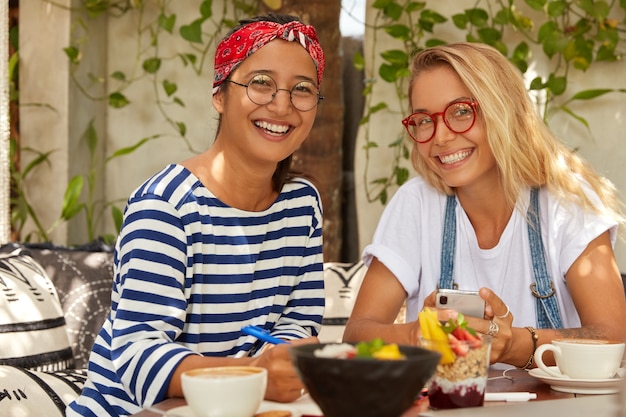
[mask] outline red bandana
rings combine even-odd
[[[318,89],[321,83],[325,63],[323,51],[319,43],[316,32],[313,26],[303,24],[297,21],[288,22],[284,25],[266,21],[261,21],[246,25],[233,33],[227,38],[221,41],[217,48],[215,55],[214,72],[213,94],[217,93],[219,87],[235,68],[249,56],[274,39],[283,39],[289,41],[298,41],[307,51],[313,60],[317,70]]]

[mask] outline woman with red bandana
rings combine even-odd
[[[288,340],[293,344],[317,342],[324,306],[322,242],[322,211],[320,195],[312,183],[290,171],[292,156],[311,131],[319,102],[324,58],[314,27],[302,24],[294,16],[268,15],[244,21],[220,42],[216,50],[213,105],[219,114],[219,125],[214,144],[205,152],[180,163],[167,166],[144,183],[130,196],[116,246],[111,312],[97,338],[90,359],[88,377],[81,396],[68,407],[67,416],[126,416],[173,396],[182,396],[180,374],[188,369],[228,365],[257,365],[268,369],[267,399],[285,402],[296,400],[304,388],[290,360],[287,343],[269,347],[255,337],[244,334],[241,329],[250,325],[264,329],[277,338]]]

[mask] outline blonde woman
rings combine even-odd
[[[623,220],[620,204],[613,185],[557,140],[537,114],[518,70],[497,50],[482,44],[460,43],[426,49],[414,56],[409,91],[410,115],[402,121],[413,143],[412,162],[418,175],[401,187],[385,209],[371,244],[366,247],[362,257],[369,267],[343,338],[348,341],[382,337],[388,342],[416,344],[420,334],[416,315],[425,306],[434,307],[437,287],[479,291],[486,304],[483,317],[469,317],[469,324],[480,332],[493,336],[491,360],[527,369],[533,366],[533,353],[537,346],[563,336],[618,340],[626,339],[626,306],[623,286],[613,250],[618,226]],[[405,300],[407,308],[407,324],[392,324]]]

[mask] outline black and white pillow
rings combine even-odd
[[[43,269],[33,258],[24,253],[23,249],[19,248],[7,253],[0,253],[0,365],[8,365],[42,371],[56,371],[75,367],[73,353],[69,343],[63,311],[55,288]]]
[[[64,417],[67,405],[79,395],[86,379],[86,370],[70,370],[51,372],[41,372],[9,366],[0,366],[0,417]]]
[[[71,347],[73,351],[76,369],[87,367],[89,355],[96,337],[102,326],[110,309],[112,284],[113,280],[113,253],[111,248],[95,244],[74,248],[61,247],[44,244],[30,244],[26,246],[27,251],[39,264],[43,266],[47,275],[55,287],[65,316],[67,333]]]
[[[358,292],[367,269],[364,262],[360,261],[355,263],[349,263],[329,262],[324,264],[325,299],[326,304],[322,326],[320,333],[318,337],[321,343],[328,343],[341,342],[346,323],[352,311]]]

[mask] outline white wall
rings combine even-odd
[[[626,94],[613,93],[587,102],[572,104],[572,109],[589,121],[593,137],[570,117],[559,115],[550,120],[550,125],[555,133],[570,146],[577,149],[600,172],[614,182],[621,194],[626,196],[626,176],[623,169],[626,161]],[[386,175],[393,157],[385,146],[404,134],[400,121],[406,112],[407,103],[398,103],[395,94],[387,83],[381,82],[375,85],[373,104],[382,101],[389,103],[395,113],[387,113],[373,117],[368,135],[380,145],[375,152],[379,159],[369,162],[367,181]],[[379,201],[369,202],[365,192],[363,173],[367,162],[364,149],[366,131],[362,127],[357,138],[355,161],[355,182],[359,231],[359,245],[361,250],[370,242],[378,220],[384,208]],[[592,69],[586,72],[573,71],[569,76],[569,91],[577,91],[594,88],[619,88],[626,89],[626,59],[618,63],[594,64]],[[453,9],[461,10],[475,6],[474,0],[440,0],[436,2],[428,2],[428,7],[448,16]],[[459,31],[448,25],[435,31],[436,37],[450,41],[462,41]],[[626,243],[622,239],[616,246],[617,260],[622,271],[626,271]],[[378,52],[402,46],[389,38],[382,42],[383,36],[379,35],[376,46]],[[380,61],[366,61],[366,78],[375,77]],[[368,0],[366,18],[369,25],[373,24],[374,10],[371,6],[374,0]],[[367,28],[365,34],[366,50],[371,49],[372,30]],[[525,6],[520,4],[519,9],[526,13],[531,13]],[[535,70],[539,70],[545,63],[539,62]],[[405,164],[412,172],[409,161]],[[519,40],[514,38],[512,44],[516,44]],[[621,21],[625,16],[616,16]],[[544,55],[540,51],[535,57]],[[380,56],[376,51],[373,56]],[[621,234],[626,238],[626,231]]]
[[[20,65],[19,69],[20,83],[20,133],[23,146],[30,147],[43,152],[52,151],[53,164],[34,170],[33,180],[28,182],[29,198],[39,209],[41,220],[44,225],[51,225],[55,218],[59,216],[62,198],[69,177],[68,166],[69,109],[70,93],[69,67],[62,48],[69,44],[69,24],[72,14],[64,9],[39,1],[22,2],[20,9],[20,45],[19,49]],[[23,168],[35,155],[31,153],[23,152],[21,161]],[[61,241],[65,241],[67,231],[61,227],[55,236]],[[70,0],[58,2],[69,7]],[[58,207],[58,210],[44,210],[45,207]],[[45,48],[41,39],[46,39]]]
[[[72,176],[88,173],[89,155],[81,136],[92,117],[99,129],[98,141],[104,155],[109,156],[116,150],[133,145],[144,138],[156,135],[162,136],[132,153],[112,160],[106,167],[105,173],[96,179],[105,190],[96,198],[123,206],[130,193],[150,175],[168,163],[180,161],[207,148],[213,140],[216,124],[211,102],[213,55],[211,50],[200,74],[182,64],[176,53],[194,53],[201,59],[201,52],[180,41],[180,36],[164,34],[159,40],[159,56],[171,57],[170,61],[164,61],[158,75],[158,89],[164,78],[179,85],[177,94],[184,102],[186,107],[164,104],[173,122],[185,122],[189,144],[185,143],[165,121],[155,104],[152,79],[143,75],[142,62],[148,56],[144,54],[137,60],[138,50],[149,51],[150,38],[147,30],[142,33],[141,43],[137,41],[136,30],[155,20],[157,15],[142,15],[132,10],[122,19],[101,17],[88,23],[93,31],[83,35],[80,20],[86,18],[69,9],[73,0],[56,1],[57,7],[45,0],[31,0],[20,4],[20,91],[21,97],[20,124],[22,145],[42,152],[51,151],[50,164],[40,164],[28,182],[29,198],[45,228],[49,228],[60,215],[65,188]],[[117,87],[115,80],[109,85],[90,81],[90,77],[100,77],[109,81],[108,75],[117,70],[124,72],[128,78],[143,77],[123,91],[132,104],[119,110],[108,107],[105,100],[92,100],[83,95],[70,78],[70,66],[63,49],[77,40],[83,54],[79,77],[82,83],[93,97],[102,97]],[[61,224],[49,235],[55,244],[84,244],[85,218],[82,214],[70,222]],[[185,8],[177,7],[176,29],[197,18],[201,0],[185,0]],[[113,230],[111,217],[108,210],[103,215],[105,230]],[[22,167],[34,158],[33,153],[23,152]],[[22,238],[35,228],[31,222],[23,233]],[[212,32],[208,21],[203,29]]]
[[[213,111],[211,100],[213,73],[213,52],[209,54],[202,72],[198,74],[190,67],[184,67],[176,53],[195,53],[200,59],[200,54],[192,49],[187,43],[178,41],[180,37],[176,36],[165,35],[160,38],[159,55],[172,57],[172,61],[163,61],[161,68],[157,73],[159,90],[163,79],[177,83],[178,91],[174,94],[184,101],[185,107],[169,104],[164,105],[173,121],[186,123],[188,144],[176,134],[176,130],[165,121],[154,101],[152,77],[145,78],[124,92],[134,104],[122,109],[109,109],[107,115],[107,149],[114,150],[129,146],[148,136],[164,135],[142,146],[139,150],[128,155],[111,161],[106,170],[106,196],[125,200],[133,190],[152,174],[167,164],[183,160],[209,147],[213,140],[216,126],[216,115]],[[129,75],[138,64],[141,73],[141,62],[135,63],[136,45],[135,31],[140,17],[135,11],[128,18],[110,20],[108,34],[108,73],[119,69]],[[177,8],[176,32],[180,25],[196,19],[201,0],[184,0],[190,5],[185,9]],[[142,16],[145,22],[153,21],[157,16]],[[142,40],[145,48],[150,40],[146,33]],[[163,100],[169,100],[161,93]]]

